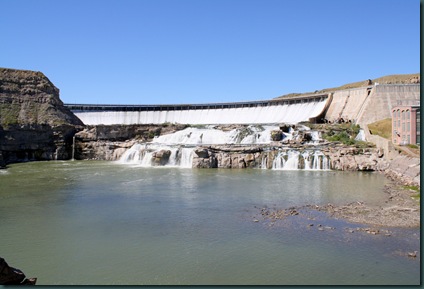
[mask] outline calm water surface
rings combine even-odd
[[[369,236],[358,233],[354,239],[345,238],[342,227],[350,224],[334,221],[338,228],[331,233],[292,227],[276,226],[252,221],[262,206],[286,208],[295,205],[336,203],[340,204],[360,200],[376,204],[383,201],[382,188],[387,180],[379,174],[324,171],[223,170],[217,169],[145,168],[106,162],[68,161],[64,162],[38,162],[12,165],[6,170],[0,171],[0,231],[1,241],[0,254],[13,266],[20,268],[30,277],[38,277],[38,284],[100,284],[128,284],[132,285],[153,284],[242,284],[287,284],[420,284],[420,262],[395,253],[400,250],[410,250],[419,245],[419,238]],[[404,230],[399,235],[419,235],[418,229]]]

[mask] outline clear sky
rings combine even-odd
[[[420,0],[0,0],[0,67],[42,71],[61,91],[60,97],[65,103],[124,104],[168,104],[243,101],[271,99],[287,93],[313,91],[392,74],[420,73]]]

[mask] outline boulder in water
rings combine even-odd
[[[274,141],[281,141],[283,138],[283,132],[280,130],[272,130],[271,133],[271,139]]]
[[[153,164],[156,165],[164,165],[168,163],[171,152],[170,150],[162,150],[155,152],[152,156]]]
[[[9,266],[5,260],[6,259],[4,259],[0,257],[0,285],[35,285],[37,279],[35,278],[31,278],[27,279],[24,273],[20,270]]]

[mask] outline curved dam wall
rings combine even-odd
[[[73,113],[87,125],[138,124],[158,124],[165,123],[198,124],[246,124],[291,123],[320,120],[324,118],[330,122],[334,122],[339,120],[350,121],[357,124],[366,124],[391,117],[391,108],[402,101],[420,100],[420,84],[382,84],[335,91],[329,94],[313,94],[275,100],[232,103],[195,104],[175,105],[100,105],[78,104],[65,104]]]
[[[255,124],[278,123],[296,123],[320,116],[328,105],[329,100],[328,95],[315,95],[313,97],[275,101],[232,103],[187,105],[130,106],[106,105],[66,105],[71,111],[87,125],[95,125],[102,124],[106,125],[119,124],[153,124],[170,123],[193,124]]]

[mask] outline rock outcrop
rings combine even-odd
[[[327,149],[325,153],[330,159],[332,169],[346,171],[378,171],[382,169],[387,163],[383,157],[382,151],[376,148],[360,148],[344,146],[339,147],[335,147]]]
[[[7,262],[6,262],[4,258],[0,257],[0,285],[34,285],[36,284],[37,278],[26,278],[25,274],[19,269],[9,266]]]
[[[264,145],[257,145],[248,147],[226,146],[197,147],[194,151],[196,155],[193,159],[193,168],[264,168],[271,169],[275,158],[279,151],[284,150],[288,150],[291,148],[280,146],[275,146],[271,147]],[[382,152],[375,148],[358,148],[346,146],[328,146],[320,148],[324,156],[330,160],[330,167],[335,170],[348,171],[379,171],[387,167],[387,163],[383,157]],[[317,148],[304,146],[297,148],[300,152],[314,150]],[[300,167],[304,167],[304,161],[301,153],[299,156]]]
[[[71,155],[72,137],[83,124],[76,116],[65,107],[59,97],[59,90],[51,83],[49,79],[40,72],[1,68],[0,70],[0,166],[10,163],[31,160],[69,159]]]
[[[401,183],[405,185],[409,185],[420,186],[420,159],[418,158],[409,157],[404,155],[399,155],[389,162],[386,165],[383,169],[385,175],[391,179]]]
[[[173,124],[171,125],[105,125],[87,126],[82,130],[75,134],[75,150],[74,155],[75,159],[82,160],[86,159],[95,160],[106,160],[111,161],[119,159],[125,151],[136,143],[148,142],[153,140],[154,137],[174,132],[186,128],[186,125]]]
[[[56,126],[65,124],[74,125],[83,125],[83,123],[71,112],[65,107],[59,97],[59,89],[55,87],[43,73],[39,72],[23,70],[0,68],[0,125],[4,127],[11,125],[26,125],[47,124],[51,126]]]

